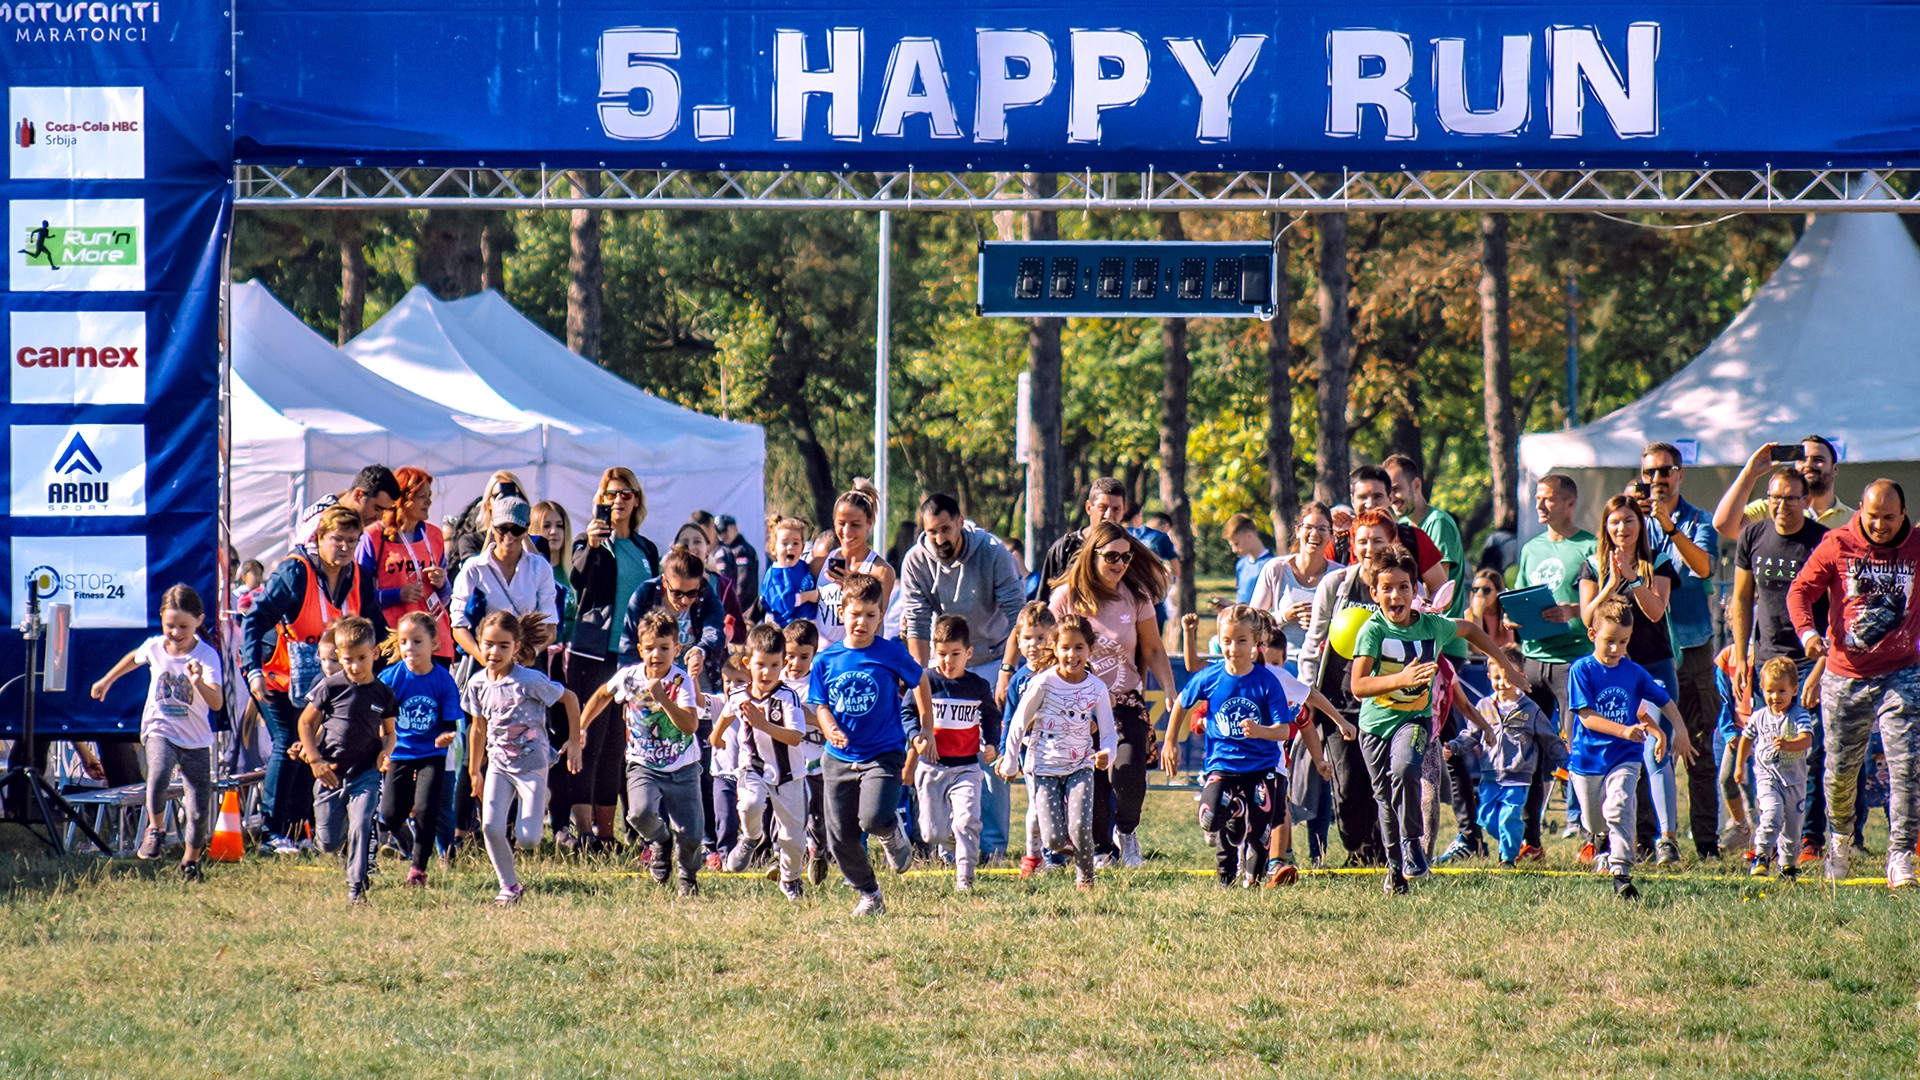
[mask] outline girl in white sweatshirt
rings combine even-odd
[[[1116,740],[1111,698],[1104,682],[1089,672],[1094,632],[1083,617],[1070,613],[1059,620],[1054,632],[1055,666],[1032,678],[1007,733],[1007,749],[998,766],[1002,776],[1010,780],[1027,773],[1039,811],[1046,848],[1056,851],[1072,850],[1078,890],[1090,891],[1093,877],[1093,815],[1094,769],[1107,769]]]

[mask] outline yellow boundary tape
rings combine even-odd
[[[1588,870],[1510,869],[1494,867],[1432,868],[1434,876],[1500,876],[1604,879],[1608,876]],[[1784,884],[1780,878],[1730,874],[1669,873],[1656,871],[1637,876],[1640,882],[1676,881],[1730,883],[1776,886]],[[1106,870],[1100,874],[1119,878],[1169,876],[1213,878],[1214,870],[1198,868]],[[1886,887],[1886,878],[1858,877],[1829,882],[1816,873],[1803,876],[1792,884],[1852,887]],[[1378,878],[1384,871],[1381,867],[1300,870],[1300,878],[1355,876]],[[765,879],[765,870],[734,872],[701,870],[701,878],[749,880]],[[579,877],[644,878],[648,874],[629,870],[583,871],[569,875]],[[914,869],[901,876],[913,878],[951,878],[952,869]],[[978,868],[976,876],[1017,877],[1019,870],[1009,867]],[[339,873],[339,868],[302,862],[296,869],[314,873]]]

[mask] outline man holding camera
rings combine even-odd
[[[1719,696],[1714,682],[1712,613],[1705,585],[1713,576],[1715,552],[1719,541],[1711,516],[1680,496],[1684,475],[1679,449],[1671,444],[1657,441],[1643,449],[1639,479],[1633,490],[1647,519],[1647,541],[1656,552],[1665,548],[1680,579],[1670,595],[1667,617],[1677,654],[1678,707],[1695,746],[1711,747],[1719,709]],[[1711,754],[1702,752],[1687,767],[1691,826],[1697,853],[1702,860],[1719,858],[1717,766]]]
[[[1756,450],[1721,498],[1715,509],[1713,523],[1720,536],[1730,541],[1737,541],[1746,525],[1765,520],[1770,514],[1767,499],[1751,499],[1755,486],[1763,476],[1776,467],[1789,464],[1805,478],[1808,491],[1805,513],[1808,518],[1829,529],[1840,527],[1851,519],[1855,509],[1841,502],[1836,496],[1837,454],[1833,443],[1823,436],[1812,433],[1795,444],[1766,443]]]

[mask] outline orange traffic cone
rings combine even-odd
[[[225,862],[240,862],[244,856],[244,844],[238,792],[230,789],[224,795],[213,836],[208,857],[210,861]]]

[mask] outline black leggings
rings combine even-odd
[[[1370,775],[1358,738],[1350,741],[1340,737],[1336,732],[1325,746],[1332,769],[1333,812],[1340,841],[1352,861],[1359,865],[1381,865],[1386,860],[1379,829],[1378,809],[1374,799]],[[1349,715],[1345,717],[1352,723],[1357,717]]]
[[[555,772],[550,797],[555,830],[569,822],[573,805],[609,808],[617,806],[625,792],[624,717],[619,707],[608,707],[586,731],[579,773],[567,774],[563,761]],[[564,682],[584,706],[594,692],[608,682],[617,669],[617,661],[568,652]],[[564,716],[560,733],[564,739]]]
[[[402,848],[411,848],[413,868],[424,872],[433,849],[439,822],[440,787],[446,770],[444,754],[431,757],[390,763],[382,791],[380,809],[382,824]],[[409,810],[418,829],[409,829],[407,819]]]
[[[1269,838],[1283,795],[1278,790],[1274,775],[1268,772],[1250,773],[1213,772],[1208,774],[1201,794],[1198,813],[1201,827],[1216,850],[1217,878],[1223,884],[1233,883],[1242,863],[1242,850],[1249,865],[1256,866],[1267,855]]]
[[[1096,854],[1117,855],[1113,834],[1117,831],[1132,834],[1139,825],[1147,787],[1147,771],[1152,758],[1153,733],[1147,719],[1145,703],[1136,690],[1116,696],[1113,702],[1113,714],[1118,741],[1109,770],[1095,772],[1094,809],[1094,831]]]

